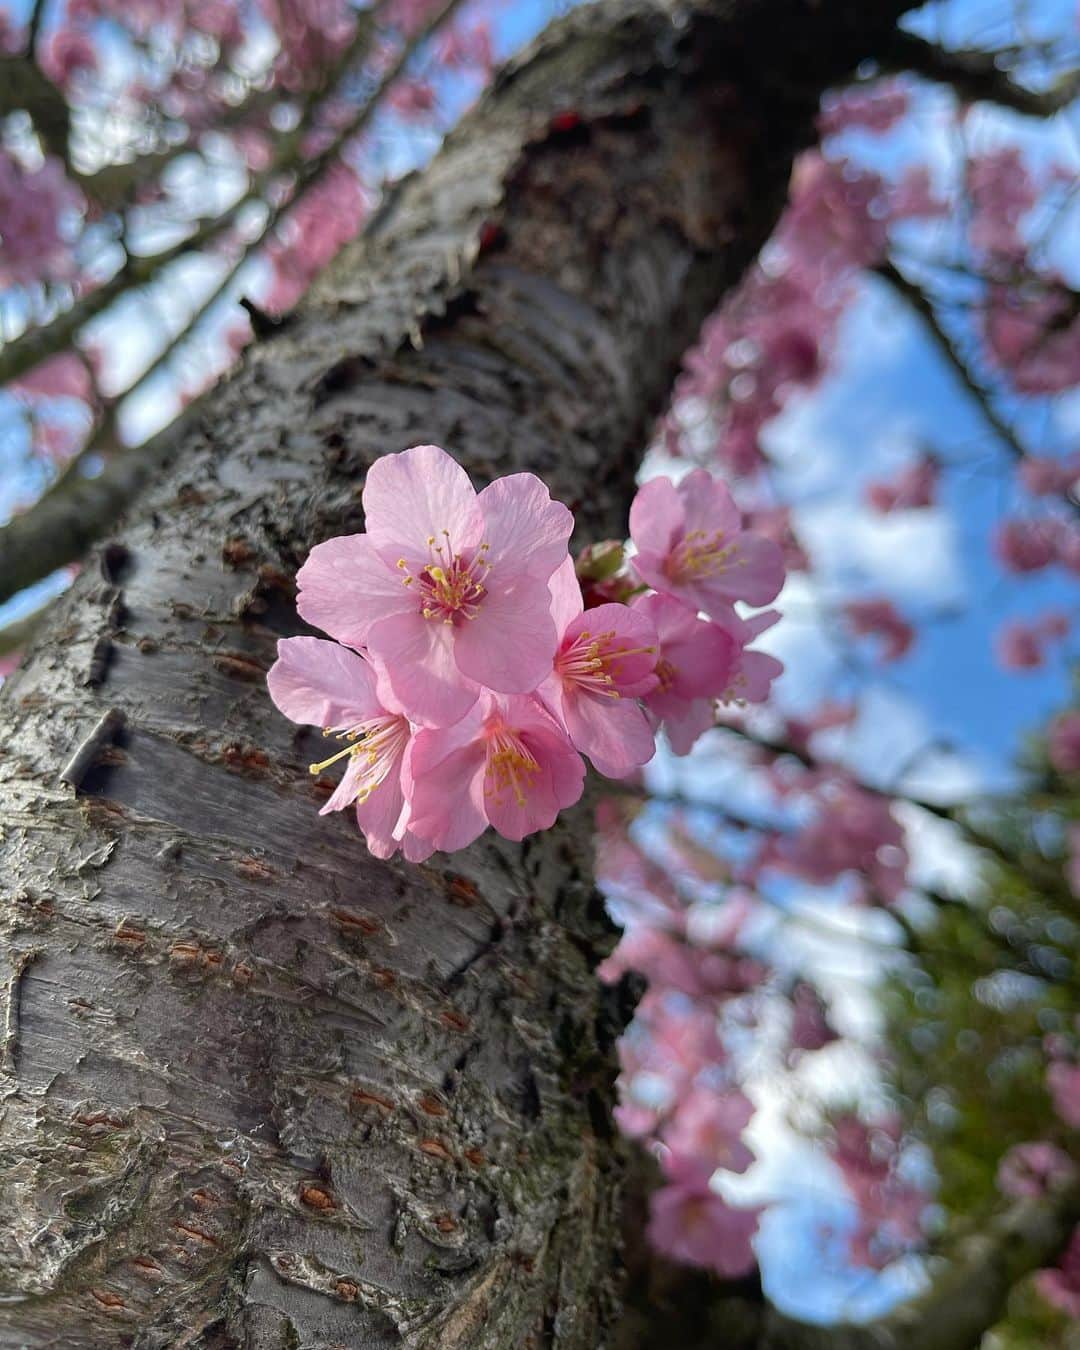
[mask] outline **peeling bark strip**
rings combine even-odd
[[[807,6],[800,0],[750,0],[684,8],[624,0],[577,12],[506,75],[428,170],[393,193],[368,239],[350,250],[292,322],[255,349],[104,562],[110,584],[123,553],[123,604],[105,604],[89,568],[62,602],[0,703],[0,870],[12,947],[37,953],[18,981],[18,1054],[6,1068],[0,1140],[0,1347],[147,1347],[602,1347],[616,1318],[616,1146],[610,1135],[613,1019],[591,973],[609,934],[591,879],[588,811],[521,847],[485,840],[452,861],[418,868],[370,860],[350,820],[316,816],[329,785],[306,774],[319,735],[294,731],[271,707],[262,682],[279,635],[296,631],[291,576],[314,542],[360,526],[359,486],[373,456],[424,440],[450,446],[477,479],[529,468],[574,508],[586,537],[621,532],[635,464],[679,357],[705,314],[768,234],[821,88],[871,53],[902,4]],[[77,797],[55,776],[88,732],[92,763],[76,754]],[[125,716],[124,745],[100,745],[103,708]],[[103,637],[111,644],[108,666],[91,665]]]

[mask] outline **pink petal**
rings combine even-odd
[[[457,665],[463,676],[502,693],[521,694],[533,692],[552,670],[556,645],[556,629],[550,613],[550,597],[546,581],[522,577],[508,590],[492,588],[480,604],[475,618],[454,629],[454,652]]]
[[[770,654],[754,651],[743,652],[740,673],[743,679],[736,692],[739,697],[750,703],[761,703],[766,701],[770,695],[772,682],[784,672],[784,666],[782,662]]]
[[[375,857],[383,859],[391,857],[398,850],[398,842],[393,836],[404,806],[400,769],[391,774],[373,790],[364,802],[358,802],[356,808],[357,822],[366,839],[369,850]]]
[[[524,575],[548,581],[567,556],[568,541],[573,529],[573,516],[566,506],[552,499],[545,484],[533,474],[519,473],[496,479],[479,494],[478,501],[484,515],[484,539],[490,546],[487,558],[492,565],[491,584],[506,589],[514,578]]]
[[[402,582],[402,576],[377,555],[368,536],[359,534],[332,538],[314,547],[297,575],[299,590],[296,609],[306,621],[353,646],[364,646],[371,625],[392,616],[416,608],[416,602]]]
[[[658,477],[648,481],[638,490],[630,509],[629,520],[631,537],[639,553],[651,553],[663,558],[673,546],[684,525],[685,507],[671,479],[667,477]]]
[[[396,701],[411,721],[426,726],[448,726],[460,720],[476,702],[480,689],[461,673],[454,659],[454,630],[450,625],[412,613],[384,620],[373,627],[369,635],[369,649],[374,660],[380,695],[386,690],[389,698]]]
[[[336,643],[312,637],[302,636],[278,641],[278,658],[268,674],[267,683],[271,698],[280,711],[294,722],[332,729],[344,729],[382,712],[376,694],[374,673],[369,663],[356,653]]]
[[[365,766],[359,756],[350,756],[346,761],[346,769],[333,793],[320,810],[319,815],[326,815],[346,808],[355,801],[360,787]]]
[[[565,735],[547,719],[515,717],[512,706],[507,712],[507,720],[519,733],[523,745],[536,760],[540,770],[520,801],[512,790],[495,790],[491,776],[485,774],[485,807],[488,820],[501,835],[515,841],[553,824],[560,810],[578,800],[584,787],[585,766]],[[525,700],[509,700],[511,705]]]
[[[702,579],[693,590],[701,597],[700,607],[711,613],[714,607],[735,600],[741,600],[753,606],[768,604],[778,595],[784,581],[784,568],[782,551],[777,544],[763,536],[748,532],[736,536],[731,558],[724,570],[715,576]]]
[[[587,695],[567,696],[563,703],[567,728],[574,746],[589,758],[599,773],[611,778],[621,778],[650,760],[655,752],[655,739],[645,715],[635,702],[629,699],[605,699]]]
[[[688,754],[701,735],[716,724],[715,706],[710,699],[701,698],[682,703],[668,711],[661,712],[660,707],[654,708],[663,718],[663,727],[673,752],[680,756]],[[646,705],[653,709],[651,698]]]
[[[483,832],[488,822],[483,806],[483,784],[485,754],[479,713],[475,711],[454,727],[419,732],[413,740],[407,755],[406,775],[410,783],[408,829],[438,849],[449,851],[468,846]]]
[[[454,554],[473,549],[480,543],[484,524],[474,489],[464,469],[441,448],[431,445],[422,445],[379,458],[368,471],[362,497],[367,532],[373,544],[392,564],[400,554],[414,564],[419,554],[427,559],[427,539],[432,536],[440,543],[448,530]]]
[[[612,638],[605,644],[604,651],[625,651],[629,655],[612,657],[607,670],[619,692],[626,696],[643,694],[656,685],[654,671],[659,651],[659,640],[654,626],[646,614],[622,604],[610,603],[594,607],[581,614],[569,624],[564,635],[563,647],[584,632],[595,636],[601,633],[612,633]]]
[[[681,479],[676,488],[684,509],[684,529],[687,533],[698,530],[708,535],[720,532],[728,536],[738,535],[741,528],[741,516],[728,487],[705,469],[695,469]]]
[[[552,575],[549,584],[551,599],[551,614],[558,634],[563,635],[571,621],[583,612],[583,600],[580,585],[576,575],[573,558],[568,555]]]

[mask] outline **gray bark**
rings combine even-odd
[[[306,774],[319,738],[289,726],[269,705],[263,681],[278,636],[296,631],[291,576],[315,541],[362,527],[358,488],[373,457],[424,440],[447,445],[477,478],[530,468],[577,512],[582,539],[621,532],[636,462],[680,356],[705,314],[767,236],[783,198],[791,155],[808,138],[818,91],[870,53],[903,4],[835,5],[826,18],[796,0],[672,7],[627,0],[577,13],[507,75],[426,172],[395,190],[366,239],[348,251],[296,317],[256,348],[184,442],[175,464],[59,606],[0,700],[0,879],[9,952],[0,1129],[0,1346],[395,1347],[604,1346],[617,1313],[617,1150],[609,1122],[615,1018],[591,973],[610,936],[592,880],[587,809],[521,847],[490,840],[420,868],[371,860],[350,819],[317,817],[325,789]]]

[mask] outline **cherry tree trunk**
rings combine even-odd
[[[373,861],[349,816],[318,817],[329,785],[306,772],[322,743],[276,714],[263,684],[277,637],[297,632],[292,576],[314,542],[363,527],[358,494],[372,458],[423,441],[447,446],[476,478],[531,469],[576,511],[581,541],[623,532],[633,474],[680,357],[707,312],[764,240],[782,203],[792,153],[809,138],[817,93],[869,51],[902,5],[836,5],[828,18],[798,0],[675,7],[628,0],[575,13],[506,74],[424,174],[405,180],[297,314],[257,344],[119,535],[88,564],[0,698],[0,888],[7,945],[0,1072],[0,1347],[145,1347],[601,1347],[618,1312],[618,1149],[610,1121],[617,1011],[592,975],[610,934],[592,878],[588,807],[520,846],[491,839],[421,867]]]

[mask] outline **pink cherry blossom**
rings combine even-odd
[[[663,1130],[661,1136],[670,1153],[663,1164],[670,1177],[688,1165],[700,1168],[708,1175],[718,1168],[743,1174],[754,1161],[754,1155],[741,1138],[754,1113],[753,1103],[737,1088],[719,1093],[698,1085],[681,1099],[672,1118]]]
[[[1068,617],[1057,610],[1051,610],[1028,622],[1018,620],[1007,622],[999,629],[995,639],[995,651],[999,664],[1006,670],[1025,670],[1040,668],[1044,663],[1049,645],[1062,639],[1069,631]]]
[[[92,42],[87,34],[76,29],[64,26],[54,32],[43,45],[40,56],[41,68],[50,80],[62,87],[67,86],[77,72],[92,70],[97,67],[97,58]]]
[[[1035,1284],[1040,1294],[1053,1306],[1073,1319],[1080,1319],[1080,1229],[1076,1229],[1069,1244],[1056,1267],[1039,1271],[1035,1277]]]
[[[1048,735],[1047,749],[1050,762],[1059,773],[1064,774],[1080,773],[1080,711],[1070,710],[1056,717],[1051,724]]]
[[[880,1269],[921,1242],[923,1217],[929,1197],[920,1186],[902,1176],[899,1166],[901,1159],[899,1122],[895,1119],[879,1120],[871,1126],[849,1113],[834,1121],[835,1137],[831,1154],[857,1207],[858,1223],[849,1240],[849,1256],[857,1264]]]
[[[740,513],[728,489],[705,470],[697,468],[676,484],[668,477],[653,478],[639,489],[630,510],[630,532],[637,551],[632,564],[644,581],[658,591],[678,598],[694,610],[725,612],[736,599],[757,606],[774,600],[783,583],[783,558],[775,542],[742,530]]]
[[[970,159],[967,168],[967,185],[972,207],[970,233],[973,246],[983,253],[1010,258],[1023,258],[1026,248],[1020,226],[1039,198],[1035,183],[1018,147],[1008,146]]]
[[[64,167],[58,159],[50,156],[39,168],[28,170],[4,150],[0,149],[0,238],[4,242],[0,254],[0,288],[42,281],[68,279],[75,271],[69,220],[82,205],[82,197],[66,179]]]
[[[997,1185],[1003,1194],[1012,1198],[1038,1198],[1074,1174],[1075,1166],[1069,1156],[1053,1144],[1045,1141],[1034,1141],[1015,1146],[1006,1153],[1000,1162],[997,1174]]]
[[[677,991],[693,998],[723,1001],[744,993],[758,985],[764,976],[764,968],[751,958],[694,945],[678,936],[643,923],[636,924],[625,932],[615,950],[598,968],[600,979],[613,984],[630,970],[644,975],[651,986]]]
[[[426,726],[451,726],[476,704],[482,686],[509,694],[533,692],[552,670],[557,634],[550,612],[549,579],[566,557],[573,518],[565,506],[552,500],[544,484],[531,473],[498,478],[477,495],[464,470],[437,446],[419,446],[379,459],[369,470],[363,493],[367,532],[332,539],[315,547],[298,575],[298,609],[304,618],[351,646],[366,646],[380,671],[380,690],[398,702],[411,719]]]
[[[1017,471],[1024,488],[1034,496],[1052,496],[1066,492],[1080,480],[1080,454],[1075,452],[1060,459],[1048,456],[1027,456],[1019,463]]]
[[[448,851],[468,846],[490,824],[507,839],[520,840],[526,835],[552,826],[559,811],[575,803],[581,797],[586,767],[564,732],[535,698],[520,696],[502,697],[485,692],[458,724],[448,728],[421,730],[412,743],[406,768],[411,784],[409,826],[437,848]]]
[[[1014,573],[1027,573],[1045,568],[1056,560],[1057,552],[1056,522],[1048,520],[1009,519],[1000,524],[994,538],[994,550],[1003,567]]]
[[[760,507],[744,513],[747,526],[752,532],[771,540],[780,547],[785,571],[809,571],[810,559],[797,535],[792,521],[791,508],[784,505]]]
[[[636,699],[656,687],[657,635],[647,617],[620,604],[604,604],[585,612],[573,560],[568,557],[551,580],[552,614],[560,639],[552,674],[539,690],[539,697],[564,726],[577,749],[588,757],[600,773],[617,779],[651,759],[655,751],[654,733]]]
[[[712,622],[728,634],[734,645],[733,667],[723,696],[725,701],[740,704],[765,702],[770,695],[772,682],[784,672],[783,662],[768,653],[748,649],[749,644],[779,621],[780,613],[776,610],[762,611],[743,620],[732,608],[725,612],[718,610]]]
[[[660,1187],[650,1198],[649,1240],[657,1250],[679,1262],[713,1271],[725,1278],[732,1279],[744,1275],[755,1266],[755,1256],[751,1243],[758,1226],[759,1209],[736,1209],[708,1188],[708,1179],[694,1178]]]
[[[356,818],[372,853],[379,858],[391,857],[400,846],[410,861],[423,861],[433,850],[409,830],[401,770],[413,731],[405,717],[385,707],[377,696],[375,671],[363,656],[337,644],[312,637],[295,637],[278,641],[278,658],[267,677],[270,695],[277,707],[292,721],[321,727],[346,743],[344,748],[310,769],[316,774],[340,759],[347,762],[341,782],[319,813],[324,814],[356,804]]]
[[[901,659],[909,651],[915,640],[915,630],[897,611],[891,600],[880,597],[848,601],[844,606],[844,612],[853,633],[857,636],[875,636],[884,640],[879,659],[884,663],[889,664]]]
[[[1049,1065],[1046,1076],[1047,1085],[1055,1110],[1062,1121],[1071,1128],[1080,1130],[1080,1064],[1064,1059],[1055,1059]]]
[[[908,860],[903,829],[893,816],[888,801],[846,780],[825,782],[815,797],[817,811],[813,818],[796,833],[780,838],[767,852],[766,857],[816,885],[826,885],[851,871],[863,879],[881,903],[894,903],[905,889]]]
[[[866,499],[875,510],[882,513],[931,507],[934,503],[939,473],[938,463],[927,455],[903,469],[892,481],[877,481],[869,483],[866,490]]]
[[[1073,387],[1080,376],[1080,320],[1073,313],[1072,291],[1055,278],[1047,277],[1041,286],[991,286],[988,292],[983,325],[989,356],[1008,373],[1012,385],[1023,394],[1052,394]]]
[[[855,127],[879,135],[890,130],[907,112],[910,102],[910,92],[903,81],[893,78],[828,93],[822,98],[822,108],[818,118],[818,127],[823,137],[836,135]]]
[[[313,186],[290,209],[267,243],[266,254],[272,269],[271,283],[260,299],[263,306],[270,313],[279,314],[291,309],[310,284],[316,273],[328,263],[345,243],[355,236],[368,212],[370,198],[354,171],[343,163],[337,163]]]
[[[656,671],[658,685],[644,697],[645,706],[659,724],[661,720],[675,754],[687,754],[699,736],[716,722],[715,700],[732,695],[751,696],[758,693],[771,676],[771,667],[745,658],[757,656],[768,662],[775,660],[760,653],[743,653],[739,639],[745,635],[744,622],[728,610],[725,624],[706,622],[678,601],[666,595],[652,594],[636,598],[632,607],[655,627],[659,649]],[[735,688],[741,677],[741,689]]]
[[[837,1034],[829,1022],[825,1003],[816,989],[805,981],[799,980],[791,994],[793,1015],[790,1033],[791,1050],[801,1052],[813,1052],[839,1039]]]

